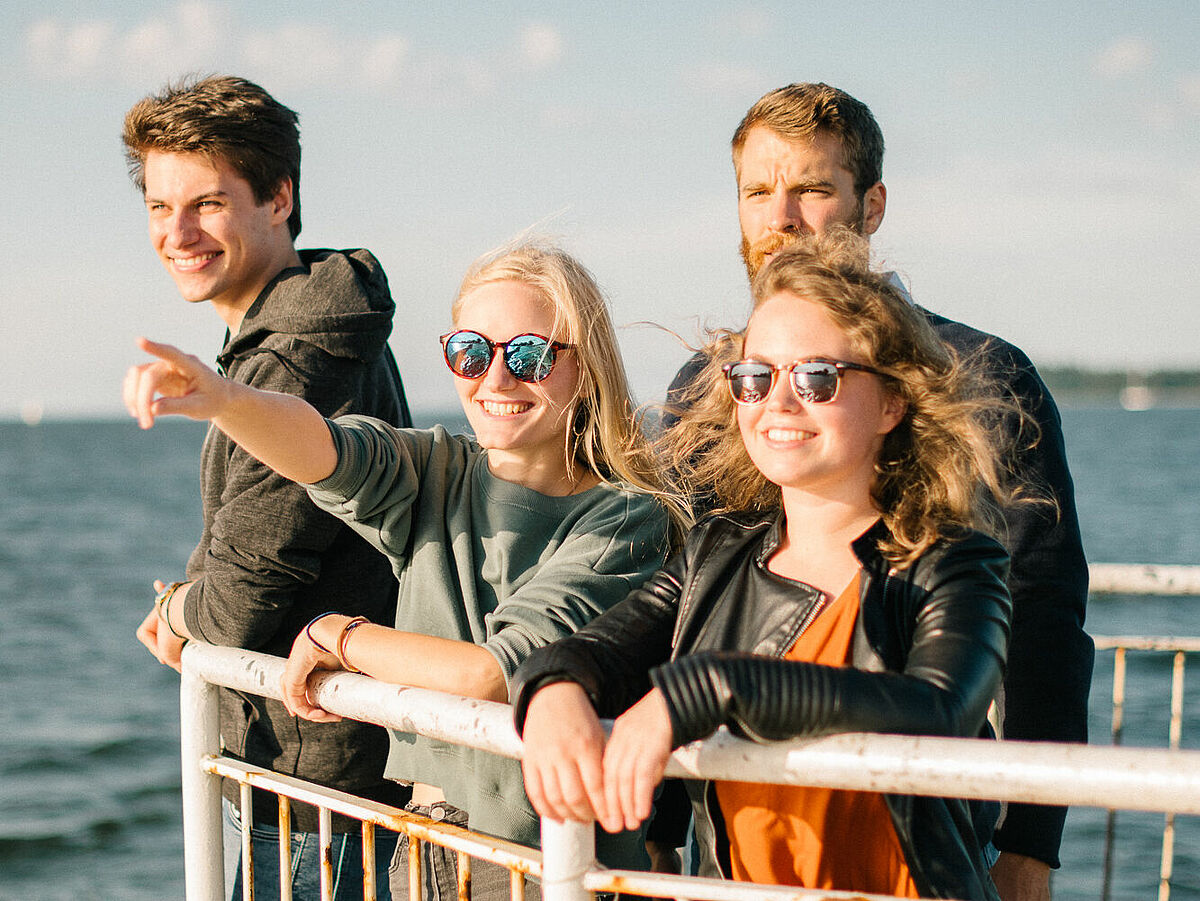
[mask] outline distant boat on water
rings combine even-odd
[[[1156,394],[1146,383],[1144,377],[1130,372],[1127,376],[1127,384],[1119,391],[1118,400],[1122,408],[1129,411],[1144,411],[1153,408],[1157,402]]]
[[[1120,390],[1118,400],[1123,409],[1131,411],[1143,411],[1153,408],[1156,404],[1156,398],[1153,390],[1145,385],[1128,385]]]
[[[44,416],[44,405],[39,401],[33,400],[23,403],[20,409],[20,419],[28,426],[36,426],[40,424]]]

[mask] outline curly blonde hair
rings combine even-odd
[[[671,514],[676,540],[691,524],[690,508],[677,494],[669,490],[641,426],[641,417],[635,409],[608,306],[593,276],[577,259],[561,249],[541,240],[525,239],[482,256],[474,262],[465,275],[451,311],[456,324],[465,296],[482,285],[511,280],[531,287],[553,307],[554,320],[550,339],[574,345],[579,373],[574,410],[569,415],[564,453],[566,460],[608,482],[622,482],[624,487],[656,496]]]
[[[985,373],[981,356],[963,359],[939,339],[923,312],[910,303],[885,276],[870,269],[867,241],[843,228],[821,237],[808,238],[780,252],[756,277],[752,286],[755,307],[782,293],[820,305],[849,339],[861,361],[884,373],[883,386],[903,401],[907,410],[901,422],[883,439],[871,496],[892,536],[881,549],[893,564],[906,567],[939,539],[969,526],[1003,538],[1002,507],[1024,500],[1042,501],[1014,479],[1010,465],[1016,446],[1037,442],[1037,428],[1031,417]],[[659,448],[678,489],[717,511],[779,508],[782,492],[754,466],[740,438],[735,407],[722,371],[724,365],[742,358],[744,331],[711,331],[703,351],[709,360],[689,386],[676,395],[668,412],[680,420],[659,438]]]

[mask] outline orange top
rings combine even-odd
[[[910,898],[919,898],[883,797],[879,793],[738,782],[716,782],[716,793],[729,837],[733,878],[739,881],[895,895]],[[859,579],[858,574],[836,600],[821,611],[786,654],[785,659],[837,666],[846,666],[859,605]]]

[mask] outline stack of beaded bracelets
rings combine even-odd
[[[305,633],[314,646],[323,652],[335,656],[344,670],[361,675],[363,671],[355,667],[346,660],[346,643],[351,632],[359,626],[370,621],[366,617],[362,616],[353,617],[345,623],[334,645],[335,650],[328,649],[316,639],[311,631],[311,627],[318,621],[327,616],[337,614],[337,611],[328,611],[313,618],[305,627]]]
[[[190,583],[184,581],[175,581],[166,586],[155,598],[155,606],[161,621],[167,625],[169,631],[179,639],[186,641],[185,636],[179,634],[172,626],[169,615],[169,603],[179,588]]]

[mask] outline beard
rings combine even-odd
[[[756,275],[772,255],[787,247],[805,240],[809,236],[796,230],[786,232],[772,232],[760,241],[752,243],[742,234],[739,251],[747,272],[749,280],[753,281]],[[846,227],[858,234],[863,234],[864,220],[864,206],[860,197],[859,203],[849,219],[838,224]]]

